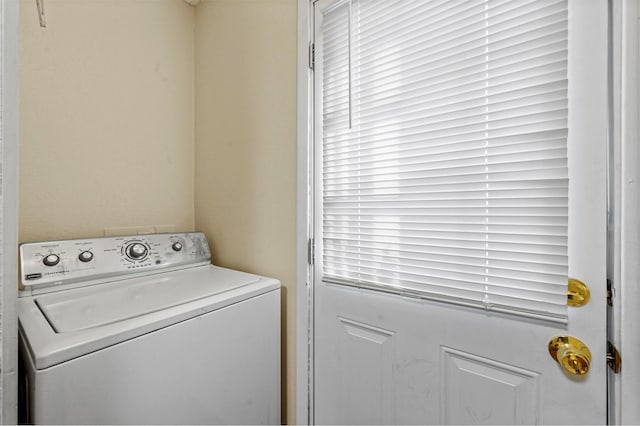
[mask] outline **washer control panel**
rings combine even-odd
[[[204,234],[200,232],[185,233],[155,234],[28,243],[20,245],[20,261],[21,283],[23,287],[35,289],[96,280],[120,275],[207,263],[211,263],[211,255],[208,243]]]

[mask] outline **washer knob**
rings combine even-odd
[[[46,256],[45,256],[43,260],[43,265],[51,267],[56,265],[60,262],[60,258],[58,255],[54,254],[50,254]]]
[[[147,252],[148,251],[146,246],[140,243],[133,243],[128,247],[127,251],[127,255],[132,259],[140,259],[146,256]]]
[[[172,249],[177,252],[181,251],[183,247],[182,243],[178,242],[174,242],[172,245]]]
[[[78,257],[81,262],[90,262],[93,258],[94,256],[92,252],[87,250],[80,253]]]

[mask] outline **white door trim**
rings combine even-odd
[[[1,120],[0,147],[1,151],[0,166],[1,173],[0,210],[1,219],[0,236],[1,247],[0,256],[0,284],[1,300],[0,304],[2,353],[1,360],[1,379],[2,411],[0,420],[5,424],[17,424],[17,371],[18,367],[17,318],[17,285],[18,281],[17,268],[17,234],[18,212],[17,204],[18,178],[18,16],[19,0],[2,0],[0,7],[1,36],[0,73],[0,114]]]
[[[312,24],[313,0],[297,0],[298,19],[297,28],[297,167],[297,254],[296,263],[297,267],[296,334],[296,424],[309,424],[312,420],[313,400],[312,396],[313,330],[312,326],[313,296],[311,278],[312,271],[308,261],[308,244],[312,229],[311,222],[311,176],[312,110],[311,106],[313,85],[313,75],[309,65],[309,49],[312,38],[313,25]]]
[[[637,308],[637,302],[640,298],[640,263],[640,188],[640,150],[638,144],[640,129],[638,121],[640,114],[640,85],[638,79],[640,72],[640,6],[637,0],[612,0],[612,83],[613,94],[612,101],[613,112],[611,157],[610,162],[611,215],[610,224],[611,228],[609,245],[610,253],[609,277],[613,280],[614,291],[611,339],[621,353],[623,364],[620,374],[610,376],[610,424],[640,424],[640,407],[637,403],[637,396],[640,392],[640,366],[634,361],[640,350],[640,337],[637,332],[637,325],[640,321],[640,313]]]

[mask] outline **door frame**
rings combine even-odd
[[[610,111],[609,206],[608,277],[613,283],[613,306],[610,314],[609,339],[620,351],[623,364],[620,374],[609,373],[609,420],[611,424],[640,424],[640,408],[635,400],[640,390],[640,366],[623,360],[632,360],[640,351],[640,337],[635,326],[640,320],[640,316],[635,301],[640,298],[640,289],[637,285],[640,280],[640,267],[637,260],[640,256],[640,153],[638,145],[640,134],[640,83],[638,79],[640,72],[640,3],[636,0],[609,0],[610,14]]]
[[[17,235],[18,213],[18,98],[18,68],[19,48],[18,44],[19,24],[18,14],[19,0],[3,0],[0,4],[0,115],[1,119],[0,132],[0,169],[2,177],[0,187],[0,214],[2,218],[0,228],[0,240],[2,248],[0,252],[0,315],[2,322],[0,334],[1,338],[1,367],[0,385],[2,410],[0,414],[0,421],[4,424],[17,424],[18,342],[17,301],[18,281]]]
[[[311,255],[309,243],[313,228],[312,217],[313,208],[312,203],[313,198],[311,193],[313,172],[312,168],[313,118],[313,73],[310,67],[311,43],[313,39],[313,0],[297,0],[297,203],[296,246],[296,393],[296,424],[313,424],[313,416],[313,290],[312,286],[313,266],[309,261]]]
[[[640,67],[640,6],[637,0],[609,0],[610,28],[610,63],[611,123],[609,171],[610,210],[608,255],[609,259],[608,273],[614,284],[614,294],[610,328],[612,341],[621,352],[622,359],[633,359],[633,355],[640,353],[640,337],[633,333],[633,325],[640,322],[640,313],[636,309],[634,301],[640,299],[640,288],[634,284],[640,281],[640,267],[632,261],[640,256],[640,212],[637,207],[640,203],[640,150],[637,145],[640,134],[639,120],[626,117],[638,117],[640,109],[640,85],[637,78]],[[312,203],[313,83],[313,72],[310,67],[310,48],[313,37],[313,0],[297,0],[298,11],[297,36],[297,250],[296,351],[296,424],[313,424],[313,284],[312,280],[313,266],[309,261],[309,241],[312,235]],[[611,424],[629,423],[640,424],[640,408],[633,399],[640,391],[640,368],[628,362],[618,375],[610,374],[609,393],[609,419]]]

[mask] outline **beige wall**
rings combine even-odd
[[[105,228],[151,225],[174,225],[176,230],[192,230],[194,225],[193,174],[194,107],[194,35],[195,9],[180,0],[62,0],[44,1],[48,28],[39,28],[35,0],[20,0],[20,108],[19,237],[21,241],[94,236],[102,236]]]
[[[213,249],[214,263],[279,278],[285,287],[283,302],[283,336],[286,340],[283,356],[284,369],[283,386],[286,396],[282,418],[295,424],[295,302],[296,146],[295,138],[296,38],[296,0],[205,0],[197,7],[196,26],[196,205],[195,212],[196,228],[205,231]]]

